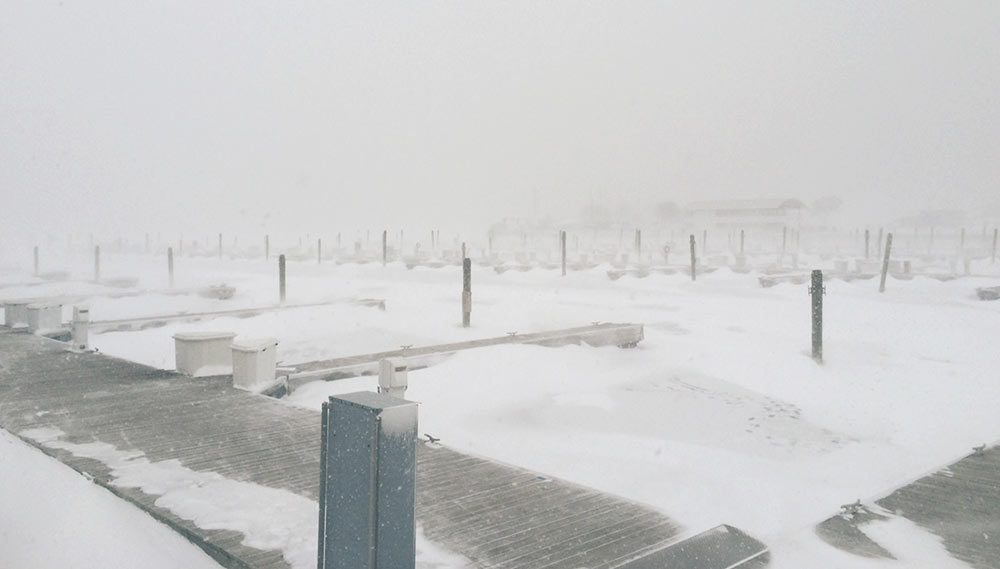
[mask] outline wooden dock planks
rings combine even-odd
[[[104,442],[124,451],[141,451],[150,461],[176,460],[188,468],[289,491],[314,500],[318,499],[320,413],[292,407],[272,399],[232,389],[230,377],[192,378],[97,354],[70,354],[55,342],[24,334],[0,333],[0,427],[17,434],[39,427],[56,427],[65,433],[63,440],[76,443]],[[610,568],[672,541],[680,529],[663,515],[629,501],[437,445],[418,442],[416,518],[428,538],[486,568],[533,569]],[[205,530],[155,505],[155,498],[134,488],[114,487],[108,467],[96,460],[74,456],[67,451],[43,447],[49,453],[147,511],[194,542],[227,567],[273,569],[289,567],[279,552],[258,550],[242,545],[243,534],[224,530]]]

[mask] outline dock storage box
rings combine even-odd
[[[7,302],[4,307],[5,324],[7,328],[24,327],[28,325],[28,302]]]
[[[173,337],[175,341],[175,356],[176,368],[178,372],[197,377],[228,374],[232,372],[232,359],[230,351],[230,347],[236,334],[232,332],[178,332]]]
[[[259,338],[242,340],[231,345],[233,373],[233,387],[259,393],[267,390],[276,384],[276,352],[277,340],[273,338]]]
[[[55,330],[61,327],[62,312],[62,308],[61,304],[53,303],[38,303],[27,305],[27,311],[28,329],[30,333],[34,333]]]

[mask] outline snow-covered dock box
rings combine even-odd
[[[232,359],[231,346],[236,335],[232,332],[178,332],[173,337],[175,341],[175,355],[176,371],[193,377],[228,374],[232,372]]]

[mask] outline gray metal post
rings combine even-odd
[[[269,236],[270,235],[265,235],[265,260],[269,260],[270,249]]]
[[[100,281],[100,245],[94,247],[94,277],[95,281]]]
[[[745,235],[745,230],[741,229],[740,232],[740,247],[739,251],[741,256],[744,255]]]
[[[467,258],[463,258],[463,291],[462,300],[463,322],[463,327],[469,327],[471,322],[472,295],[471,288],[471,260]]]
[[[811,276],[811,285],[809,289],[812,301],[811,305],[812,327],[812,358],[820,364],[823,358],[822,353],[822,333],[823,311],[823,303],[822,298],[825,293],[825,287],[823,283],[823,275],[821,270],[813,270]]]
[[[387,231],[383,229],[382,236],[382,263],[385,267],[387,263]]]
[[[168,248],[167,254],[168,268],[168,282],[169,288],[174,288],[174,265],[173,248]]]
[[[562,276],[566,276],[566,231],[560,231],[560,239],[561,261],[561,272]]]
[[[320,264],[322,263],[322,239],[318,239],[317,242],[317,263]]]
[[[222,233],[218,233],[218,255],[219,259],[222,259],[223,255],[223,237]]]
[[[879,292],[882,293],[885,289],[885,284],[889,266],[890,257],[892,242],[892,233],[888,233],[886,237],[886,243],[880,280]]]
[[[39,247],[36,245],[33,250],[34,270],[34,275],[38,277],[39,271]]]
[[[866,228],[864,236],[865,246],[865,258],[867,261],[870,257],[870,230]]]
[[[689,239],[690,243],[691,274],[692,281],[696,281],[696,247],[695,236],[692,234]]]
[[[358,392],[332,397],[322,406],[321,461],[319,518],[318,569],[415,569],[415,491],[417,416],[417,404],[384,394]]]
[[[635,250],[637,262],[641,262],[641,230],[636,228],[635,233]]]
[[[285,255],[281,254],[279,257],[279,290],[280,302],[284,304],[286,297],[286,262]]]

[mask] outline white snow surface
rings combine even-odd
[[[171,370],[176,331],[230,330],[242,337],[273,336],[279,340],[279,365],[421,345],[585,325],[593,321],[645,323],[645,340],[634,350],[572,346],[557,348],[509,345],[460,352],[431,368],[410,371],[407,399],[419,402],[420,433],[430,433],[449,446],[576,482],[647,504],[696,532],[723,522],[739,527],[772,546],[772,567],[957,567],[936,538],[904,520],[874,523],[864,528],[901,561],[861,559],[828,546],[813,534],[812,527],[858,497],[868,502],[967,454],[973,446],[1000,440],[997,321],[1000,303],[977,301],[974,287],[997,284],[996,277],[968,277],[944,283],[919,276],[907,281],[890,278],[883,295],[876,281],[828,281],[825,302],[825,362],[820,366],[809,357],[809,303],[805,284],[759,288],[756,274],[735,274],[723,268],[694,282],[684,275],[608,280],[605,266],[560,277],[557,271],[495,272],[474,267],[472,328],[461,328],[461,271],[457,267],[406,270],[403,266],[291,263],[288,289],[290,302],[376,297],[387,299],[386,312],[340,302],[325,307],[292,309],[244,319],[222,318],[131,332],[96,333],[90,340],[100,351]],[[231,300],[192,300],[196,310],[223,310],[276,303],[277,286],[272,267],[261,262],[184,259],[185,287],[225,282],[238,289]],[[91,298],[91,319],[138,317],[175,311],[185,297],[147,295],[125,299]],[[376,389],[376,377],[301,386],[284,403],[317,409],[332,394]],[[315,531],[276,537],[244,520],[249,539],[284,548],[287,559],[314,559]],[[221,504],[218,515],[232,522],[255,515],[236,504]],[[158,475],[131,470],[116,482],[153,486]],[[139,274],[148,274],[145,262],[122,257]],[[304,504],[299,515],[315,526],[315,516]],[[464,567],[458,558],[427,566]]]

